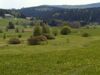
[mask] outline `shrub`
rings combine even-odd
[[[47,38],[44,36],[37,36],[33,37],[30,37],[28,40],[28,44],[31,45],[40,45],[42,41],[47,41]]]
[[[23,36],[20,34],[19,33],[18,38],[21,38]]]
[[[36,25],[34,28],[33,33],[34,36],[40,36],[42,33],[42,29],[40,25]]]
[[[84,33],[83,32],[82,37],[89,37],[90,36],[89,33]]]
[[[58,35],[58,31],[59,30],[55,29],[53,31],[54,36],[57,36]]]
[[[61,30],[61,34],[64,35],[69,35],[67,34],[71,33],[71,29],[69,27],[65,27]]]
[[[55,39],[55,37],[53,35],[49,34],[44,34],[45,37],[50,40]]]
[[[22,42],[18,39],[16,38],[12,38],[7,42],[10,44],[20,44]]]
[[[3,34],[3,39],[6,39],[6,34]]]
[[[3,33],[3,30],[0,29],[0,33]]]
[[[10,29],[15,29],[15,27],[13,23],[11,22],[10,21],[7,28]]]
[[[50,28],[48,24],[43,23],[42,26],[42,33],[45,34],[50,34],[51,33]]]

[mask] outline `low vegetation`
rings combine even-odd
[[[11,22],[13,23],[15,28],[13,29],[7,29],[7,31],[5,30],[7,27],[9,23],[9,21],[6,22],[4,26],[3,25],[1,29],[4,32],[0,33],[0,73],[2,75],[85,75],[98,75],[100,74],[99,70],[100,68],[99,64],[100,60],[100,47],[99,49],[100,43],[100,26],[96,26],[96,29],[93,28],[93,26],[90,26],[88,30],[86,27],[83,27],[76,29],[64,26],[53,27],[47,26],[49,25],[44,25],[44,27],[40,24],[34,25],[32,26],[24,24],[22,24],[23,21],[26,22],[26,20],[22,20],[22,19],[18,21],[17,25],[15,24],[16,22],[15,20]],[[15,32],[16,28],[18,28],[19,32]]]
[[[85,37],[89,37],[91,35],[88,33],[83,33],[82,36]]]
[[[41,35],[42,36],[33,36],[28,39],[28,44],[31,45],[40,45],[43,41],[47,41],[47,38],[46,37]]]
[[[71,33],[71,29],[68,27],[64,27],[63,29],[62,27],[61,34],[64,35],[69,35],[67,34]]]
[[[10,39],[9,39],[8,43],[11,44],[20,44],[22,42],[17,38],[12,38]]]

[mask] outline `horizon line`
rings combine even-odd
[[[17,9],[29,8],[33,7],[46,6],[57,6],[55,5],[62,6],[82,6],[94,4],[99,4],[100,2],[95,2],[93,3],[81,4],[41,4],[41,5],[29,6],[17,8],[0,8],[1,9],[11,10],[12,9],[16,9],[19,10]]]

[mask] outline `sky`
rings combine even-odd
[[[100,0],[0,0],[0,8],[6,9],[10,9],[14,8],[19,9],[25,7],[29,7],[43,5],[79,5],[83,4],[81,5],[86,4],[95,3],[100,2]]]

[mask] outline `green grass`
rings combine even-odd
[[[27,45],[27,41],[26,41],[29,36],[32,35],[32,32],[18,33],[13,32],[15,31],[5,32],[6,33],[8,37],[5,41],[2,37],[3,33],[0,33],[0,75],[99,75],[100,73],[100,36],[100,29],[99,27],[95,29],[92,28],[88,29],[81,28],[83,29],[76,30],[78,29],[73,30],[71,34],[66,36],[60,35],[56,36],[56,39],[54,40],[50,40],[49,39],[48,44],[44,44],[35,46],[31,46]],[[21,40],[24,41],[20,44],[18,45],[11,45],[7,44],[8,39],[12,37],[17,37],[18,34],[22,34],[22,36]],[[81,34],[85,32],[87,32],[92,36],[88,37],[82,37]],[[25,29],[28,30],[28,29],[29,28]]]
[[[91,38],[96,41],[91,41],[91,40],[87,42],[88,39],[84,39],[80,38],[79,41],[81,42],[74,41],[78,38],[76,35],[76,39],[74,36],[74,39],[69,44],[62,41],[62,42],[60,41],[62,38],[63,37],[58,37],[60,38],[54,41],[58,41],[59,42],[53,43],[53,41],[50,41],[48,45],[33,46],[29,46],[25,44],[26,45],[10,45],[2,46],[0,50],[0,74],[7,75],[41,75],[96,75],[100,74],[100,70],[99,72],[100,66],[99,67],[100,59],[100,49],[99,51],[100,40],[96,40],[95,38]],[[87,43],[86,44],[84,43],[83,42],[83,41]],[[65,38],[65,37],[63,38],[64,40]]]

